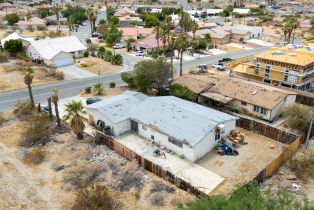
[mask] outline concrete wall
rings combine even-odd
[[[252,104],[247,103],[246,105],[242,105],[240,100],[233,100],[230,104],[233,108],[237,110],[242,111],[242,109],[246,109],[249,112],[253,114],[259,115],[259,116],[263,117],[263,119],[267,120],[271,120],[271,110],[268,110],[267,108],[266,115],[264,115],[260,113],[254,111],[254,105]]]
[[[293,104],[294,102],[295,104],[296,99],[296,95],[289,95],[285,98],[287,99],[282,100],[272,111],[271,115],[271,119],[273,119],[277,117],[283,112],[285,108]]]

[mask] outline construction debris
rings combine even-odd
[[[236,149],[237,148],[241,145],[244,145],[248,143],[244,141],[245,136],[238,131],[232,131],[228,137],[228,138],[232,143],[232,147],[233,145]]]

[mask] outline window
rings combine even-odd
[[[259,74],[260,63],[256,63],[255,68],[255,74]]]
[[[267,111],[266,109],[261,107],[260,112],[261,114],[266,115]]]
[[[169,136],[168,141],[177,146],[181,148],[183,147],[183,144],[179,141],[176,139],[172,137],[170,137]]]
[[[256,112],[260,112],[260,107],[259,106],[255,106],[255,104],[253,110]]]
[[[154,135],[151,135],[151,139],[154,140]]]
[[[254,111],[264,115],[268,114],[267,113],[267,109],[265,109],[265,108],[254,105],[253,111],[254,109]]]
[[[241,105],[246,106],[248,104],[246,102],[242,101],[241,100]]]
[[[143,124],[142,123],[142,128],[143,130],[147,130],[147,127]]]
[[[215,141],[216,141],[220,140],[221,136],[220,130],[218,129],[216,129],[215,132]]]

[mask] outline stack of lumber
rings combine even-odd
[[[238,147],[241,145],[246,144],[246,142],[244,142],[244,134],[239,133],[241,132],[235,131],[231,133],[230,134],[228,137],[228,138],[233,144],[233,146],[237,148]]]

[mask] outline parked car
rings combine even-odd
[[[90,98],[86,99],[86,103],[87,105],[95,103],[101,101],[101,99],[96,97],[94,98]]]
[[[92,35],[92,37],[98,37],[102,35],[98,32],[93,32]]]
[[[208,65],[206,64],[201,64],[197,67],[201,70],[207,70],[208,69]]]
[[[48,107],[50,106],[41,106],[41,110],[44,112],[49,113],[53,110],[52,109]]]
[[[114,45],[113,48],[116,49],[120,49],[125,48],[125,45],[121,43],[118,43]]]
[[[227,69],[222,65],[218,64],[213,64],[212,67],[220,71],[223,71]]]
[[[220,60],[219,59],[219,63],[221,63],[228,62],[232,60],[231,58],[226,58],[228,57],[224,58]]]
[[[145,56],[146,54],[146,52],[142,51],[137,51],[136,56]]]

